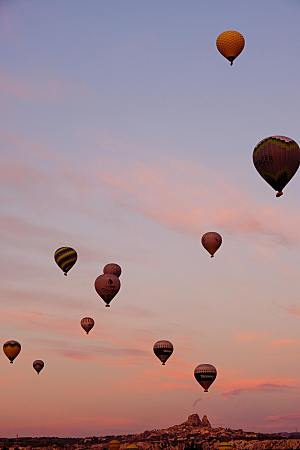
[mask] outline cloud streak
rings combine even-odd
[[[119,167],[115,161],[107,162],[105,166],[113,166],[113,172],[107,171],[97,175],[99,180],[109,191],[115,200],[139,212],[150,219],[180,232],[199,236],[206,227],[220,228],[229,233],[233,234],[269,237],[273,242],[283,245],[291,245],[300,241],[297,232],[300,225],[300,215],[291,211],[283,216],[291,218],[288,223],[278,220],[278,212],[276,208],[260,204],[241,191],[239,187],[234,185],[224,175],[202,167],[196,168],[180,161],[166,161],[159,164],[151,164],[136,163],[128,167]]]
[[[290,385],[286,384],[270,383],[259,383],[261,384],[249,385],[244,387],[233,389],[223,392],[223,396],[227,398],[236,397],[242,394],[250,392],[268,393],[272,393],[285,391],[295,389],[295,386]]]

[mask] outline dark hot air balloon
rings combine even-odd
[[[103,269],[103,273],[106,274],[112,274],[118,277],[120,277],[122,271],[120,266],[118,264],[114,263],[110,263],[106,265],[105,265]]]
[[[67,247],[61,247],[55,251],[54,258],[57,264],[61,269],[64,273],[65,276],[67,276],[68,271],[73,267],[77,260],[77,253],[73,248]]]
[[[81,319],[81,326],[86,332],[88,334],[90,330],[94,327],[94,321],[93,319],[89,317],[84,317],[86,318]]]
[[[8,359],[9,359],[12,364],[14,360],[17,357],[21,350],[21,345],[17,341],[11,340],[4,343],[3,348],[3,350]]]
[[[107,307],[111,306],[109,304],[119,291],[121,286],[120,281],[118,277],[112,274],[103,274],[99,276],[98,276],[95,281],[95,287],[96,291],[101,298],[103,299],[106,304],[106,308]]]
[[[232,66],[233,62],[237,57],[243,50],[245,45],[245,40],[242,34],[236,31],[232,30],[228,30],[223,32],[217,37],[216,41],[216,45],[218,50],[226,59],[230,61]]]
[[[297,172],[300,162],[300,150],[298,144],[293,140],[284,136],[271,136],[260,141],[255,148],[253,152],[253,161],[256,169],[265,181],[277,192],[276,197],[280,197],[283,193],[282,190]]]
[[[215,380],[217,375],[217,371],[215,367],[213,365],[207,364],[200,364],[195,368],[194,373],[195,378],[200,385],[204,388],[204,392],[208,392],[208,389],[210,386]]]
[[[33,367],[36,371],[38,375],[40,372],[44,367],[44,362],[41,360],[35,360],[33,363]]]
[[[222,238],[220,234],[216,232],[206,232],[202,237],[201,241],[204,248],[210,253],[210,254],[212,258],[217,250],[218,250],[222,243]]]
[[[173,353],[173,347],[172,343],[166,340],[160,340],[155,343],[153,347],[154,354],[159,358],[162,363],[162,365],[165,365],[165,363]]]

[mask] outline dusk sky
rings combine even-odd
[[[299,278],[300,217],[299,204],[300,174],[296,174],[280,199],[253,167],[252,152],[258,141],[270,135],[286,135],[300,143],[299,107],[300,40],[299,36],[300,0],[98,0],[0,0],[0,195],[1,343],[13,339],[20,342],[23,350],[12,365],[2,351],[0,377],[1,381],[0,436],[82,436],[139,432],[183,422],[191,413],[206,414],[213,425],[256,431],[294,431],[300,427],[300,313]],[[94,281],[108,262],[118,262],[122,267],[120,291],[108,309],[94,290]],[[227,29],[235,29],[245,35],[246,47],[233,66],[215,49],[216,36]],[[78,261],[66,278],[53,260],[54,251],[64,245],[77,249]],[[219,372],[215,382],[206,394],[193,377],[194,368],[201,363],[213,364]],[[213,260],[201,245],[201,236],[208,231],[217,231],[223,235],[223,244]],[[174,352],[164,368],[152,352],[153,343],[166,338],[174,344]],[[87,337],[80,325],[81,317],[93,317],[96,325]],[[45,360],[45,369],[37,376],[31,365],[35,359]]]

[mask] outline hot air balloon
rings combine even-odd
[[[204,392],[208,392],[208,389],[210,386],[215,380],[217,375],[217,371],[215,367],[213,365],[207,364],[200,364],[195,368],[194,373],[195,378],[198,382],[204,389]]]
[[[81,326],[86,332],[88,334],[90,330],[94,327],[94,321],[93,319],[89,317],[84,317],[86,318],[81,319]]]
[[[67,247],[61,247],[55,251],[54,258],[57,264],[61,269],[64,273],[65,276],[67,276],[67,272],[73,267],[77,260],[77,253],[73,248]]]
[[[111,440],[108,444],[108,449],[111,450],[119,450],[120,446],[121,446],[121,442],[117,440]]]
[[[105,265],[103,269],[103,273],[106,274],[112,274],[118,277],[120,277],[122,271],[120,266],[118,264],[114,263],[110,263],[106,265]]]
[[[219,443],[216,448],[216,450],[233,450],[234,448],[232,444],[225,442],[223,443]]]
[[[283,193],[282,190],[297,172],[300,162],[300,150],[298,144],[293,140],[284,136],[271,136],[259,142],[254,149],[253,154],[253,161],[256,169],[265,181],[277,192],[276,197],[280,197]]]
[[[106,304],[106,308],[107,307],[111,306],[109,304],[119,291],[121,286],[120,281],[118,277],[112,274],[103,274],[99,276],[98,276],[95,281],[95,288],[99,296],[103,299]]]
[[[35,360],[33,363],[33,367],[36,371],[38,375],[39,374],[41,370],[42,370],[44,366],[44,362],[41,360]]]
[[[17,341],[11,340],[4,343],[3,348],[3,350],[5,354],[10,361],[10,363],[13,363],[14,359],[17,357],[21,350],[21,345]]]
[[[210,254],[212,258],[217,250],[218,250],[222,243],[222,238],[220,234],[216,232],[208,232],[203,235],[201,240],[202,244],[206,250],[207,250]]]
[[[155,354],[160,360],[162,363],[162,365],[165,365],[165,363],[172,354],[173,352],[173,347],[172,343],[166,340],[160,340],[155,343],[153,347],[153,350]]]
[[[229,61],[232,66],[233,62],[237,57],[243,50],[245,45],[245,40],[242,34],[236,31],[232,30],[228,30],[223,32],[217,37],[216,41],[216,45],[219,52]]]

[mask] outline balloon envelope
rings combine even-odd
[[[107,307],[110,306],[109,304],[119,291],[121,286],[119,278],[112,274],[103,274],[99,276],[98,276],[95,281],[95,289],[99,296],[103,299],[106,304]]]
[[[207,364],[200,364],[195,368],[194,373],[195,378],[198,382],[204,389],[204,392],[208,392],[208,389],[210,386],[215,380],[217,375],[217,371],[215,367],[213,365]]]
[[[39,375],[40,371],[44,368],[44,362],[41,360],[35,360],[33,363],[33,367]]]
[[[216,45],[218,50],[226,59],[230,61],[232,66],[233,62],[237,57],[243,50],[245,45],[245,40],[242,34],[234,30],[228,30],[223,32],[217,37],[216,41]]]
[[[65,277],[66,276],[69,270],[73,267],[77,260],[77,253],[73,248],[69,247],[61,247],[55,251],[54,258],[57,264],[61,269],[64,273]]]
[[[118,277],[120,277],[122,270],[120,266],[118,264],[114,263],[110,263],[106,265],[105,265],[103,269],[103,273],[106,274],[112,274]]]
[[[298,144],[293,140],[284,136],[271,136],[259,142],[254,149],[253,154],[253,162],[256,169],[265,181],[277,192],[276,196],[278,197],[282,195],[282,190],[297,172],[300,162],[300,150]]]
[[[21,350],[21,345],[17,341],[11,340],[4,343],[3,348],[3,350],[8,359],[9,359],[12,364],[14,360],[17,357]]]
[[[111,450],[119,450],[120,446],[121,446],[121,442],[117,440],[111,440],[108,444],[108,449]]]
[[[165,363],[173,353],[173,346],[171,342],[166,340],[160,340],[155,343],[153,347],[154,354],[159,358],[162,363],[162,365],[165,365]]]
[[[94,327],[94,321],[93,319],[89,317],[84,317],[86,318],[81,319],[81,325],[82,327],[86,332],[88,334],[90,330]]]
[[[216,232],[206,232],[202,237],[201,241],[204,248],[210,253],[210,254],[212,258],[217,250],[218,250],[222,243],[222,238],[220,234]]]

